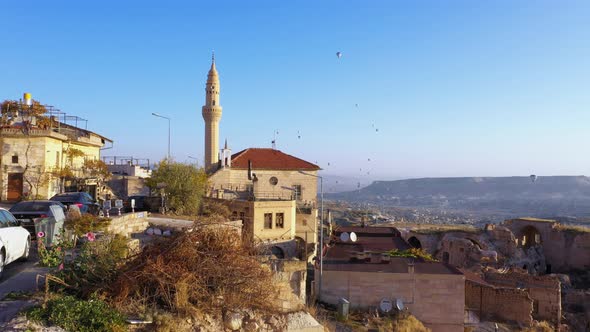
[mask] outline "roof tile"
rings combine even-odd
[[[320,170],[320,167],[314,164],[274,149],[268,148],[248,148],[232,155],[232,168],[241,169],[247,169],[249,159],[252,163],[252,168],[255,169],[288,170]]]

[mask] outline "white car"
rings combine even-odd
[[[18,259],[26,260],[29,256],[30,246],[30,234],[25,228],[21,227],[15,217],[8,211],[6,209],[0,208],[0,279],[2,278],[2,274],[5,266],[10,263]]]

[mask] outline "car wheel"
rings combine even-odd
[[[2,278],[4,267],[4,263],[5,259],[4,252],[3,250],[0,250],[0,281]]]
[[[25,243],[25,248],[23,254],[20,259],[22,261],[26,261],[29,259],[30,253],[30,238],[27,238],[26,245]]]

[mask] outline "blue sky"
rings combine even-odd
[[[0,55],[0,99],[19,99],[26,90],[36,99],[88,120],[88,128],[115,140],[114,148],[102,153],[160,160],[167,150],[167,121],[151,116],[152,111],[172,118],[172,156],[179,161],[191,161],[188,156],[203,158],[203,122],[200,109],[204,102],[204,85],[214,49],[221,81],[221,104],[224,108],[220,128],[220,140],[227,138],[234,152],[249,147],[270,147],[274,129],[278,131],[278,149],[319,164],[327,175],[342,175],[382,180],[409,177],[537,175],[572,175],[589,174],[590,156],[586,150],[590,139],[590,1],[574,1],[185,1],[3,1],[0,5],[0,40],[3,46]]]

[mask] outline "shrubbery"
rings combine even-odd
[[[173,237],[153,242],[147,245],[140,254],[127,264],[116,281],[110,285],[110,291],[108,295],[118,307],[126,311],[140,311],[146,308],[153,308],[174,313],[187,313],[197,310],[206,312],[228,308],[236,310],[241,308],[269,312],[276,308],[277,293],[271,271],[262,265],[251,248],[244,246],[238,232],[225,228],[203,226],[187,233],[182,233]]]
[[[42,323],[46,325],[55,325],[63,328],[68,331],[79,332],[126,331],[125,319],[123,315],[111,308],[104,302],[95,298],[88,300],[81,300],[71,296],[61,296],[48,301],[45,307],[36,307],[29,310],[26,315],[28,319]]]
[[[198,214],[202,198],[205,192],[207,181],[207,177],[204,170],[195,168],[194,165],[173,162],[169,162],[164,160],[158,164],[152,175],[147,181],[147,185],[154,190],[161,184],[166,185],[163,189],[166,194],[167,200],[167,205],[171,210],[180,215],[196,215]]]
[[[437,260],[429,254],[422,249],[412,248],[411,249],[403,250],[394,249],[387,252],[388,255],[392,257],[403,257],[421,259],[428,262],[436,262]]]

